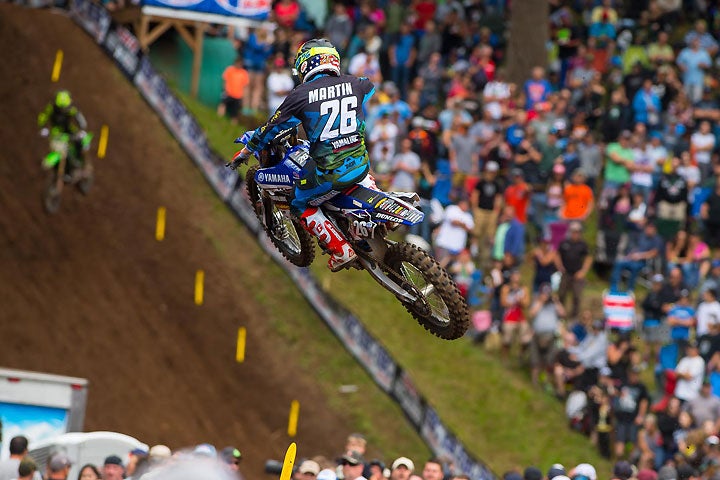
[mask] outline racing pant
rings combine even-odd
[[[328,195],[327,199],[332,198],[334,192],[338,192],[345,188],[361,182],[369,173],[369,159],[367,154],[357,157],[347,157],[341,166],[332,170],[325,170],[318,168],[314,159],[310,158],[305,165],[300,177],[296,182],[294,198],[291,203],[292,212],[300,217],[311,205],[322,197]]]
[[[296,183],[295,197],[291,203],[291,210],[300,217],[303,227],[317,239],[331,255],[327,265],[331,271],[337,271],[355,259],[356,255],[346,238],[342,234],[324,214],[319,206],[322,202],[331,198],[344,188],[360,183],[370,188],[374,188],[374,182],[368,173],[369,165],[367,154],[360,157],[349,157],[345,159],[343,164],[332,170],[319,169],[313,159],[309,159],[303,169],[302,174]]]

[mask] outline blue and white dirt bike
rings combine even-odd
[[[387,238],[388,232],[402,225],[410,226],[421,222],[425,215],[415,207],[418,201],[417,193],[383,192],[355,185],[338,192],[334,191],[319,198],[316,204],[345,236],[352,245],[358,257],[348,268],[364,269],[383,287],[393,293],[409,312],[426,330],[443,339],[455,339],[464,335],[469,325],[468,305],[452,279],[433,257],[415,246],[404,242],[394,242]],[[308,142],[298,139],[296,127],[279,133],[267,148],[257,154],[260,165],[249,167],[245,178],[247,191],[255,213],[272,242],[287,260],[300,267],[310,266],[315,256],[313,237],[302,228],[299,218],[291,214],[289,206],[294,194],[294,182],[310,157]]]

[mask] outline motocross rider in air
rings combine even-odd
[[[340,57],[334,46],[326,39],[312,39],[301,45],[296,55],[294,67],[301,83],[291,92],[265,125],[256,130],[243,149],[235,155],[230,167],[236,168],[247,160],[253,152],[259,152],[282,130],[302,124],[310,142],[310,158],[295,185],[295,194],[291,206],[293,212],[300,217],[303,227],[317,238],[331,255],[327,266],[334,272],[356,259],[356,254],[348,242],[317,206],[336,192],[357,183],[370,188],[376,188],[369,172],[369,159],[365,144],[365,122],[364,105],[374,92],[374,87],[370,79],[340,74]]]
[[[83,115],[73,104],[70,93],[66,90],[61,90],[56,93],[53,101],[48,104],[38,116],[38,126],[48,133],[45,126],[50,125],[49,136],[51,150],[58,153],[61,157],[61,165],[65,166],[64,171],[59,173],[66,175],[75,169],[80,169],[84,166],[82,134],[87,127],[87,123]],[[69,148],[68,142],[75,142],[76,158],[68,158]],[[65,135],[68,141],[62,140]]]

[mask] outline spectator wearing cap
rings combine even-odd
[[[304,460],[300,465],[298,469],[300,476],[303,480],[315,480],[320,471],[320,467],[318,463],[312,460]]]
[[[443,467],[441,460],[437,458],[430,458],[425,464],[422,473],[422,480],[443,480],[444,476]]]
[[[613,198],[616,194],[621,185],[628,183],[630,180],[630,170],[634,163],[634,153],[631,144],[632,132],[625,130],[621,132],[618,141],[610,143],[606,149],[606,159],[603,190],[601,197],[604,205],[607,204],[608,199]]]
[[[660,294],[663,284],[664,278],[662,274],[654,274],[651,279],[651,286],[641,304],[643,312],[643,320],[642,329],[643,339],[647,348],[645,355],[645,361],[654,360],[659,353],[661,345],[667,341],[668,335],[663,326],[665,315],[662,309],[662,299]]]
[[[668,312],[668,324],[670,327],[670,339],[682,348],[686,345],[690,338],[691,330],[696,324],[695,311],[691,304],[690,297],[691,295],[689,290],[683,289],[680,293],[678,300]]]
[[[668,240],[681,229],[687,217],[688,194],[689,192],[687,181],[677,172],[681,162],[678,157],[674,157],[670,163],[669,169],[661,177],[655,194],[655,198],[657,217],[657,223],[662,223],[662,236]]]
[[[125,473],[125,469],[123,465],[122,460],[119,456],[115,455],[111,455],[106,457],[103,464],[102,476],[103,480],[123,480]]]
[[[544,478],[542,471],[538,468],[534,466],[528,466],[524,471],[523,476],[523,480],[543,480]]]
[[[577,465],[574,469],[572,469],[569,476],[572,478],[579,476],[585,477],[589,480],[597,480],[597,474],[596,470],[594,466],[588,463],[582,463]]]
[[[11,438],[8,446],[9,452],[9,458],[0,462],[0,480],[8,480],[15,479],[18,475],[18,467],[22,460],[28,456],[28,439],[24,436],[20,435]],[[35,476],[36,480],[41,480],[42,477],[39,472]]]
[[[558,295],[561,303],[565,304],[568,293],[572,293],[572,307],[569,312],[569,318],[576,319],[579,313],[586,276],[592,264],[592,258],[588,245],[582,237],[582,225],[578,222],[572,222],[569,227],[568,237],[560,243],[556,260],[556,268],[562,275]]]
[[[146,471],[147,467],[148,451],[140,448],[135,448],[129,452],[125,469],[125,479],[137,479]]]
[[[627,291],[633,291],[638,276],[649,260],[655,258],[662,250],[662,240],[657,234],[657,229],[653,221],[648,221],[644,227],[643,232],[639,235],[631,237],[626,254],[616,260],[611,274],[610,283],[610,290],[618,293],[622,275],[626,270],[629,274],[627,284]]]
[[[317,476],[317,480],[337,480],[337,475],[335,471],[331,469],[327,468],[322,470],[321,470]]]
[[[487,162],[482,176],[475,186],[470,197],[470,201],[473,213],[474,223],[474,236],[477,243],[479,257],[486,259],[489,257],[489,249],[494,237],[503,200],[502,186],[497,178],[499,167],[497,163],[493,161]]]
[[[242,455],[239,449],[235,447],[229,446],[222,449],[219,456],[221,461],[225,464],[238,480],[242,480],[244,478],[239,468],[242,459]]]
[[[638,429],[642,424],[648,409],[650,398],[647,388],[640,379],[639,370],[631,367],[627,375],[627,381],[621,385],[613,403],[614,412],[616,420],[615,429],[615,458],[624,458],[628,444],[633,447],[637,444]]]
[[[614,464],[613,469],[613,474],[612,478],[618,480],[629,480],[633,475],[633,466],[629,462],[624,460],[620,460]]]
[[[712,386],[708,380],[703,380],[699,395],[695,398],[687,402],[684,406],[684,410],[688,412],[693,418],[696,424],[702,426],[709,422],[717,429],[720,421],[720,398],[713,394]]]
[[[364,468],[364,459],[361,453],[355,450],[353,450],[343,455],[340,460],[340,463],[342,467],[343,477],[346,480],[361,480],[365,478],[362,475]]]
[[[406,457],[399,457],[392,462],[391,469],[390,480],[408,480],[413,472],[415,467],[413,461]]]
[[[368,469],[370,473],[368,479],[369,480],[386,480],[384,474],[385,470],[386,470],[384,462],[379,459],[372,459],[368,465]]]
[[[49,459],[46,469],[46,480],[67,480],[72,463],[67,455],[63,453],[56,453]],[[111,480],[119,480],[114,478],[107,477]],[[109,480],[104,477],[103,477],[104,480]]]
[[[703,378],[705,371],[705,362],[699,354],[697,343],[693,341],[686,344],[686,354],[678,363],[675,369],[675,373],[677,381],[674,393],[677,398],[686,403],[698,397],[702,388]]]
[[[560,476],[566,476],[566,472],[565,467],[561,464],[556,463],[551,466],[548,471],[546,476],[547,480],[553,480]]]

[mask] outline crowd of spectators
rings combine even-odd
[[[487,339],[497,332],[503,358],[519,357],[529,362],[532,381],[563,399],[572,426],[588,434],[603,455],[633,464],[621,464],[615,478],[664,479],[714,476],[720,461],[720,379],[720,179],[720,105],[718,95],[720,2],[685,0],[551,0],[546,61],[529,71],[525,82],[509,81],[505,69],[508,5],[503,1],[360,0],[335,2],[324,25],[313,25],[296,0],[280,0],[272,12],[277,28],[271,37],[254,30],[238,51],[259,75],[284,70],[293,60],[295,47],[310,36],[326,35],[340,51],[346,72],[369,77],[377,87],[367,111],[367,140],[374,177],[382,188],[418,192],[426,217],[424,223],[411,230],[409,238],[433,252],[440,263],[448,268],[476,311],[491,313]],[[632,299],[639,315],[634,330],[610,331],[601,307],[614,295]],[[252,87],[283,97],[268,79]],[[248,108],[259,109],[265,94],[255,91]],[[655,371],[655,389],[644,385],[650,371]]]
[[[8,441],[9,459],[0,462],[0,480],[68,480],[72,468],[76,466],[77,480],[139,480],[175,480],[201,478],[212,480],[244,480],[239,468],[242,458],[241,452],[236,447],[227,447],[219,451],[212,445],[206,443],[173,452],[170,448],[164,445],[156,445],[148,449],[137,448],[126,452],[116,452],[108,450],[101,465],[88,463],[81,466],[75,465],[77,459],[72,457],[62,449],[50,451],[42,466],[29,455],[27,437],[18,435]],[[178,475],[174,469],[180,469],[186,473]],[[193,474],[202,471],[201,475]],[[80,454],[81,449],[74,452]],[[104,447],[96,446],[98,450]],[[98,454],[100,450],[92,452]]]

